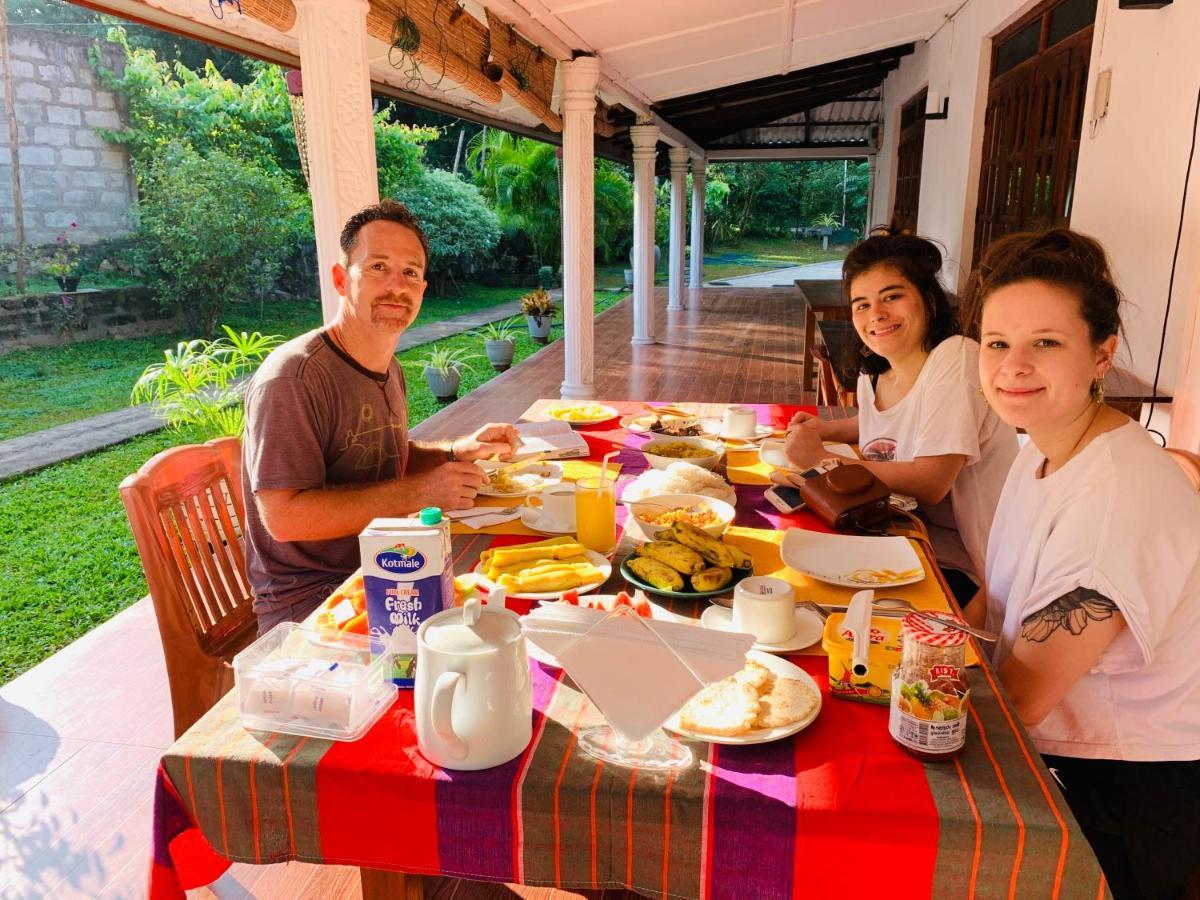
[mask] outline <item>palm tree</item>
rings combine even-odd
[[[493,129],[484,129],[470,140],[467,153],[467,165],[481,191],[494,205],[504,222],[520,228],[529,238],[543,265],[556,266],[561,258],[561,209],[556,148],[552,145]]]

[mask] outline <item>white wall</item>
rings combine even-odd
[[[1196,50],[1200,29],[1200,3],[1179,0],[1162,10],[1119,10],[1117,0],[1102,0],[1096,21],[1089,75],[1089,90],[1076,184],[1077,199],[1071,218],[1072,227],[1097,237],[1108,249],[1129,304],[1125,318],[1132,369],[1147,381],[1152,380],[1159,349],[1193,124],[1200,81],[1200,54]],[[1200,279],[1200,161],[1194,160],[1189,205],[1182,235],[1159,386],[1176,395],[1178,403],[1173,411],[1172,444],[1200,450],[1200,348],[1195,345],[1194,327]],[[1107,115],[1091,129],[1096,78],[1102,70],[1112,68],[1111,96]]]
[[[1117,0],[1101,0],[1094,35],[1083,133],[1071,221],[1074,228],[1097,237],[1109,251],[1120,283],[1131,303],[1126,318],[1129,348],[1122,363],[1150,382],[1157,357],[1200,72],[1195,36],[1200,35],[1200,2],[1180,0],[1161,10],[1119,10]],[[926,124],[918,230],[946,247],[946,283],[959,287],[965,277],[971,257],[992,37],[1036,5],[1034,0],[972,0],[916,53],[906,58],[885,83],[885,132],[873,220],[885,221],[894,196],[895,141],[899,122],[899,104],[923,84],[951,100],[949,119]],[[1192,195],[1178,264],[1160,387],[1174,394],[1172,444],[1200,447],[1200,186],[1200,158],[1194,164]],[[1106,67],[1114,70],[1108,115],[1093,130],[1089,126],[1097,74]]]

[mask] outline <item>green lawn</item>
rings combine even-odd
[[[0,441],[127,406],[131,387],[146,366],[160,359],[162,350],[195,335],[178,333],[126,340],[108,339],[59,347],[12,351],[0,356],[0,393],[6,398],[0,413]],[[238,304],[229,308],[222,320],[237,330],[257,331],[291,337],[318,326],[322,319],[318,300]],[[518,299],[525,291],[518,288],[500,288],[468,285],[461,295],[450,298],[426,298],[417,325],[440,321]]]
[[[120,481],[152,455],[168,446],[196,441],[198,436],[163,431],[0,484],[0,599],[0,684],[7,682],[145,595],[146,588],[135,546],[117,490]],[[428,344],[400,354],[409,388],[409,421],[413,426],[438,410],[416,360],[428,353]],[[496,375],[482,358],[473,373],[465,373],[461,395]],[[468,335],[459,335],[438,344],[464,347],[482,355],[482,342]],[[524,330],[517,343],[515,363],[540,349]],[[615,304],[625,295],[598,292],[595,306],[597,313]],[[562,338],[561,320],[552,333],[552,339]]]

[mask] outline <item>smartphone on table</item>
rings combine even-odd
[[[799,490],[794,484],[801,479],[809,479],[829,470],[834,465],[824,463],[799,473],[790,472],[783,478],[777,480],[773,478],[776,482],[773,486],[765,491],[764,496],[775,508],[786,514],[794,513],[804,508],[804,503]]]

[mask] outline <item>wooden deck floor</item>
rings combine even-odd
[[[143,897],[149,856],[152,786],[157,760],[171,741],[171,718],[164,666],[150,602],[145,598],[0,690],[0,896],[7,898]],[[657,298],[659,345],[631,347],[631,306],[627,300],[601,316],[596,322],[596,360],[598,396],[610,399],[703,400],[727,402],[814,402],[799,393],[803,319],[793,291],[782,289],[713,289],[695,293],[691,309],[667,314],[662,290]],[[562,345],[556,343],[415,428],[413,437],[430,439],[457,435],[487,421],[513,419],[536,398],[557,396],[562,376]],[[258,867],[237,864],[210,888],[192,892],[194,897],[338,899],[359,897],[357,869],[293,864]],[[564,899],[581,895],[542,889],[427,880],[428,895],[442,900],[513,897]],[[607,899],[625,895],[609,890]]]

